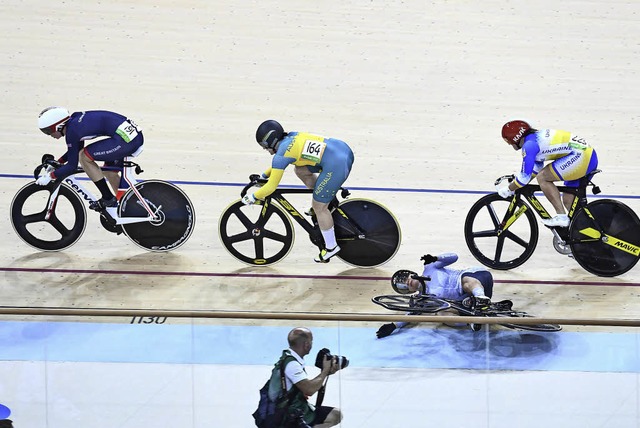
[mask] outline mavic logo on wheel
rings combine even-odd
[[[614,238],[609,238],[615,241],[613,242],[613,246],[633,255],[638,256],[640,255],[640,247],[630,244],[621,240],[618,240]]]

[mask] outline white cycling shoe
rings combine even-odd
[[[341,249],[337,244],[334,248],[330,249],[325,249],[321,250],[320,254],[315,258],[314,259],[315,262],[320,263],[327,263],[330,261],[331,257],[335,256]]]
[[[551,227],[568,227],[570,223],[570,220],[567,214],[560,214],[548,219],[543,219],[542,221],[544,225]]]

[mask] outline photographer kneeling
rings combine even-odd
[[[338,408],[325,406],[320,406],[316,408],[309,403],[307,397],[311,396],[322,389],[327,377],[347,366],[348,362],[346,358],[333,356],[325,349],[320,352],[316,361],[316,366],[321,369],[321,373],[313,379],[309,379],[305,369],[304,357],[309,354],[312,348],[313,336],[308,328],[301,327],[291,330],[288,336],[289,349],[283,351],[283,357],[288,353],[290,357],[286,357],[284,371],[287,391],[291,391],[293,387],[297,390],[293,396],[289,406],[290,414],[299,414],[308,426],[319,427],[331,427],[339,424],[342,418],[342,414]],[[295,427],[304,426],[298,416],[297,421],[293,421]]]

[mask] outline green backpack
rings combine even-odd
[[[271,376],[260,390],[260,399],[257,410],[253,414],[257,428],[282,428],[287,426],[288,422],[289,411],[296,396],[302,393],[294,386],[291,390],[287,392],[284,371],[285,366],[290,362],[297,360],[285,349],[280,359],[274,366]]]

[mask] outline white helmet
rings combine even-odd
[[[38,121],[38,126],[43,133],[50,135],[57,131],[60,131],[69,119],[70,115],[67,109],[62,107],[52,106],[45,109],[39,114]]]

